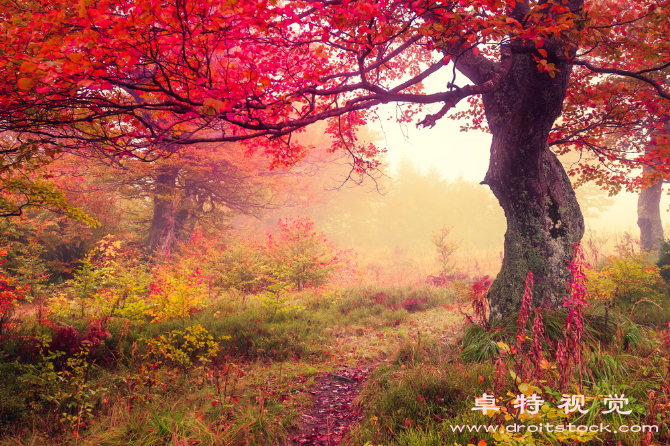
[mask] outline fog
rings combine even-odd
[[[393,109],[388,107],[380,112],[381,123],[369,126],[364,138],[375,139],[378,145],[387,149],[380,175],[374,180],[367,178],[359,186],[352,182],[342,183],[350,171],[347,163],[318,162],[319,155],[310,155],[303,164],[316,166],[315,172],[306,177],[311,195],[306,203],[271,213],[265,220],[268,226],[279,217],[309,214],[330,240],[343,248],[349,248],[382,258],[387,257],[424,258],[429,273],[434,247],[431,243],[432,233],[445,226],[453,229],[447,239],[460,245],[453,258],[464,268],[487,274],[496,274],[502,256],[505,226],[504,213],[487,186],[480,184],[487,170],[491,136],[483,132],[460,132],[461,122],[442,118],[433,129],[420,129],[398,125],[393,118]],[[594,184],[589,184],[576,190],[585,219],[588,237],[604,240],[603,249],[605,253],[613,252],[616,242],[626,231],[636,239],[640,234],[636,223],[637,194],[623,192],[612,198]],[[668,221],[668,199],[664,196],[661,204],[663,221]],[[328,142],[313,136],[311,142],[321,146]],[[567,165],[571,160],[561,159]]]

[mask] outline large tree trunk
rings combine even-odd
[[[580,240],[584,231],[584,221],[569,179],[561,163],[549,148],[547,142],[550,129],[561,112],[570,73],[570,66],[557,61],[556,66],[560,71],[553,77],[538,71],[537,64],[528,52],[514,52],[511,70],[496,90],[483,96],[487,120],[493,135],[490,163],[484,182],[489,185],[504,210],[507,221],[502,269],[488,292],[492,318],[497,319],[520,308],[526,275],[532,271],[534,275],[533,301],[535,305],[559,306],[566,291],[567,280],[570,274],[568,267],[573,251],[573,244]]]
[[[152,222],[150,228],[146,246],[148,251],[164,255],[169,254],[173,248],[176,241],[175,225],[177,210],[177,204],[175,194],[176,189],[175,184],[178,172],[178,168],[170,168],[160,173],[156,176],[154,192],[154,205]]]

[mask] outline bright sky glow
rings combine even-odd
[[[446,179],[453,180],[461,176],[466,180],[479,183],[483,180],[488,167],[491,135],[476,131],[460,132],[461,123],[444,117],[432,128],[418,128],[408,125],[399,126],[395,121],[396,105],[387,105],[380,108],[381,125],[370,126],[382,134],[384,141],[379,143],[388,149],[387,158],[392,172],[404,155],[424,170],[434,166],[441,172]],[[615,204],[597,218],[587,219],[586,224],[597,231],[616,232],[627,231],[637,237],[639,233],[637,223],[637,194],[622,192],[617,197]],[[665,223],[670,221],[668,209],[670,201],[665,193],[661,202],[662,218]],[[433,76],[431,83],[425,86],[428,92],[438,91],[437,76]],[[442,78],[444,84],[451,80],[445,75],[452,70],[444,70],[445,74]],[[464,100],[459,104],[459,108],[466,108],[468,103]],[[439,110],[435,104],[433,112]]]

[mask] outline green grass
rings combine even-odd
[[[189,412],[178,400],[166,405],[167,401],[161,401],[162,404],[155,404],[144,406],[142,410],[133,410],[125,417],[115,420],[115,424],[93,427],[89,441],[94,442],[102,446],[124,444],[134,446],[165,446],[177,444],[184,441],[196,441],[202,445],[212,445],[219,444],[217,437],[194,412]]]
[[[490,332],[479,326],[467,326],[460,341],[449,347],[431,348],[431,339],[422,339],[422,343],[407,341],[400,345],[391,364],[377,370],[368,381],[361,398],[366,418],[354,432],[351,445],[375,444],[416,446],[421,445],[468,445],[483,440],[492,445],[494,440],[489,434],[454,431],[453,426],[505,422],[500,419],[493,420],[471,411],[475,396],[494,393],[494,363],[500,356],[500,348],[495,344],[501,340],[511,345],[516,343],[516,317],[510,317],[496,324]],[[584,330],[583,367],[573,373],[568,389],[560,389],[555,368],[540,381],[530,382],[540,388],[541,397],[555,407],[563,393],[579,393],[596,398],[586,404],[592,410],[571,420],[577,424],[592,425],[601,423],[610,424],[614,429],[622,425],[658,425],[660,432],[652,437],[662,444],[670,439],[670,409],[662,403],[669,397],[667,357],[662,356],[659,336],[647,327],[636,323],[624,315],[595,307],[586,312]],[[555,365],[555,344],[563,338],[564,312],[557,311],[543,315],[546,337],[543,341],[546,358]],[[602,398],[611,394],[625,394],[629,401],[630,415],[601,414]],[[513,358],[508,356],[504,363],[504,384],[498,395],[502,397],[500,404],[511,407],[511,402],[520,391],[507,371],[515,368]],[[614,444],[641,445],[641,435],[633,433],[604,434],[587,444]],[[567,443],[560,443],[541,436],[533,436],[539,445],[567,444],[575,439],[566,439]],[[497,444],[518,444],[499,439]],[[526,420],[526,424],[550,421]],[[526,328],[530,332],[532,319]]]
[[[426,286],[361,286],[318,294],[308,290],[291,296],[292,305],[305,307],[303,311],[275,312],[253,296],[223,293],[188,319],[158,322],[111,319],[107,325],[110,336],[89,357],[93,365],[88,374],[88,387],[108,389],[87,399],[94,405],[92,422],[80,426],[78,439],[69,426],[60,422],[60,400],[29,406],[40,401],[29,399],[16,379],[16,363],[33,363],[40,358],[32,338],[35,333],[50,333],[51,329],[28,317],[24,318],[13,339],[2,340],[0,392],[1,401],[0,420],[1,444],[103,444],[158,445],[194,441],[198,444],[281,444],[297,426],[299,413],[309,400],[307,390],[316,375],[341,366],[374,362],[390,356],[399,344],[410,342],[419,333],[431,334],[436,328],[436,322],[451,317],[441,306],[451,302],[451,292]],[[194,360],[194,367],[186,374],[165,365],[174,362],[147,355],[147,340],[196,324],[202,325],[221,345],[220,354],[210,363]],[[86,333],[88,320],[54,320],[57,325],[71,327],[79,333]],[[53,365],[56,375],[67,371],[66,360],[69,354]],[[427,342],[425,348],[434,348]]]
[[[620,351],[635,351],[639,354],[650,353],[653,349],[651,340],[652,330],[631,320],[627,315],[612,311],[607,311],[602,305],[587,309],[584,316],[584,329],[583,336],[586,343],[591,346],[614,346]],[[501,341],[512,345],[516,344],[517,326],[517,316],[510,316],[494,324],[491,330],[485,330],[482,326],[470,325],[465,328],[461,343],[460,359],[466,362],[479,362],[488,361],[498,356],[500,348],[495,344]],[[542,346],[546,350],[555,352],[557,344],[563,337],[563,331],[567,313],[559,310],[548,312],[542,312],[545,335]],[[534,316],[530,316],[527,322],[526,329],[527,333],[531,334]]]
[[[445,437],[446,429],[436,429],[435,426],[444,423],[462,424],[469,423],[484,423],[489,418],[476,415],[470,411],[473,399],[491,387],[492,368],[490,364],[479,364],[472,366],[465,366],[454,362],[434,364],[429,360],[413,367],[395,366],[382,367],[376,370],[367,381],[365,389],[359,398],[366,411],[365,420],[356,432],[354,444],[364,444],[369,441],[375,444],[387,444],[394,442],[401,444],[446,444],[434,442],[438,439],[467,442],[472,435],[449,432],[452,437]],[[432,362],[438,357],[433,355]]]
[[[514,345],[517,330],[515,317],[506,318],[489,331],[473,325],[462,330],[463,317],[451,307],[456,299],[451,291],[424,286],[371,286],[365,285],[318,294],[307,290],[292,296],[291,303],[306,309],[276,313],[255,297],[223,293],[188,320],[164,322],[113,320],[108,325],[111,335],[90,359],[95,363],[88,376],[90,387],[108,389],[90,398],[94,404],[93,417],[75,436],[71,428],[61,422],[55,402],[32,411],[17,376],[18,364],[36,361],[33,333],[50,331],[26,318],[13,339],[4,340],[0,366],[0,445],[54,444],[147,445],[190,444],[213,445],[281,445],[297,430],[301,413],[310,402],[309,391],[317,375],[343,366],[374,363],[379,365],[367,380],[359,399],[365,419],[350,432],[349,445],[468,445],[475,438],[471,432],[454,432],[452,425],[483,424],[490,419],[471,410],[474,398],[493,391],[494,363],[499,353],[498,340]],[[585,315],[583,384],[585,395],[625,393],[637,409],[631,420],[590,413],[584,422],[657,424],[665,430],[656,438],[667,439],[670,410],[649,407],[650,392],[663,396],[666,361],[658,333],[622,314],[594,306]],[[195,324],[201,324],[221,345],[220,355],[210,362],[195,360],[187,375],[147,355],[145,340]],[[563,336],[564,312],[544,313],[545,352],[554,352],[556,344]],[[86,321],[59,321],[84,333]],[[559,393],[550,373],[546,398]],[[632,435],[617,437],[632,445],[639,445],[639,438]],[[492,444],[491,437],[480,433],[476,438]],[[505,390],[517,392],[508,376]],[[55,365],[60,372],[65,361]]]

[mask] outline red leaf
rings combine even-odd
[[[37,68],[37,64],[31,62],[25,61],[27,62],[23,62],[21,66],[19,71],[22,73],[27,73],[35,71]]]
[[[34,85],[34,80],[29,78],[20,78],[17,83],[18,87],[22,90],[31,90]]]

